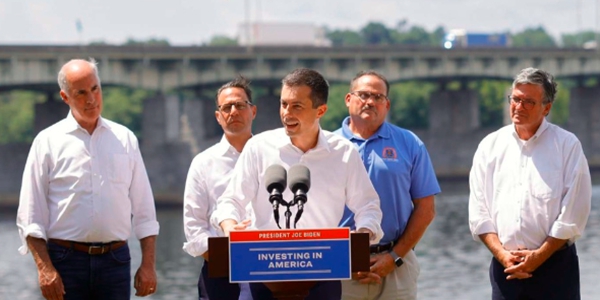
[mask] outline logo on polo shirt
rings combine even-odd
[[[383,150],[382,154],[382,158],[385,160],[396,160],[397,158],[397,153],[395,148],[391,147],[385,147]]]

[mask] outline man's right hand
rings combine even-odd
[[[220,225],[226,237],[227,236],[228,237],[231,231],[241,230],[245,230],[251,223],[251,220],[248,219],[241,222],[242,223],[237,223],[235,220],[231,219],[226,219],[220,223]]]
[[[506,269],[519,264],[524,261],[524,257],[520,256],[513,255],[510,251],[506,250],[501,250],[496,258]],[[516,279],[526,279],[532,277],[532,274],[530,273],[519,271],[508,272],[504,271],[508,274],[507,276],[507,280]]]
[[[38,270],[38,278],[41,291],[45,299],[52,300],[62,300],[65,293],[64,286],[61,278],[59,274],[54,267],[47,267]]]

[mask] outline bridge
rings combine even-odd
[[[440,89],[431,95],[430,128],[416,132],[428,146],[438,177],[466,176],[477,144],[491,129],[480,128],[477,94],[466,87],[460,90],[447,90],[443,87],[449,82],[458,81],[464,83],[472,80],[497,79],[509,82],[521,69],[531,66],[549,71],[558,78],[573,79],[580,83],[590,78],[600,79],[600,53],[594,50],[553,48],[475,48],[451,49],[397,46],[350,47],[174,47],[152,46],[36,46],[0,45],[0,93],[16,89],[33,90],[46,93],[48,101],[36,105],[35,131],[39,131],[65,116],[68,107],[57,100],[58,90],[55,76],[61,65],[73,58],[94,57],[99,63],[99,71],[103,86],[123,86],[153,90],[157,94],[144,102],[142,148],[150,177],[156,194],[178,196],[182,191],[186,173],[193,155],[218,140],[219,127],[214,120],[214,100],[205,96],[206,92],[214,93],[214,89],[240,73],[252,80],[254,87],[265,87],[269,94],[257,100],[261,109],[254,126],[257,132],[279,126],[277,89],[282,78],[292,69],[306,67],[318,70],[332,83],[348,83],[359,70],[372,69],[383,73],[391,83],[416,80],[439,83]],[[566,127],[580,138],[592,167],[600,167],[600,100],[600,88],[580,85],[571,90],[570,117]],[[0,147],[1,153],[16,153],[16,157],[3,154],[0,161],[0,193],[14,193],[20,182],[20,177],[29,145],[7,145]],[[194,99],[181,99],[168,95],[170,91],[191,90]]]

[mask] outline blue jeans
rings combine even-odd
[[[49,242],[47,245],[49,255],[54,266],[60,275],[65,288],[64,300],[77,299],[86,299],[95,300],[108,299],[115,300],[124,299],[122,300],[130,299],[131,289],[130,285],[131,281],[131,270],[130,263],[131,259],[128,244],[117,249],[107,253],[99,255],[90,255],[84,252],[76,251],[71,248],[63,247]]]
[[[198,281],[198,292],[200,300],[252,300],[248,283],[230,283],[228,277],[212,278],[208,277],[208,262],[205,260]]]

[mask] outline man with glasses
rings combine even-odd
[[[247,80],[240,76],[220,87],[216,95],[216,105],[215,118],[225,132],[220,142],[199,154],[193,159],[187,177],[184,194],[184,229],[187,241],[182,249],[194,257],[201,256],[205,259],[198,282],[199,299],[222,299],[226,300],[251,299],[247,284],[241,285],[229,283],[229,278],[208,278],[208,238],[217,236],[217,232],[210,224],[210,215],[215,209],[217,200],[226,188],[235,165],[246,143],[252,136],[252,122],[255,118],[257,109],[252,102],[252,94]],[[251,212],[247,210],[245,218],[248,219]]]
[[[390,85],[384,76],[374,71],[363,71],[358,73],[350,83],[350,91],[344,99],[350,115],[343,122],[337,133],[350,140],[357,148],[371,180],[379,196],[383,215],[381,226],[384,232],[384,236],[378,245],[371,245],[371,272],[355,275],[356,280],[343,282],[343,299],[416,299],[417,287],[417,279],[420,269],[413,249],[416,245],[435,216],[434,197],[440,190],[428,153],[423,143],[414,133],[386,122],[386,117],[391,105],[388,95]],[[347,209],[340,225],[354,227],[354,215]]]
[[[483,242],[493,255],[489,270],[492,289],[492,299],[580,299],[580,288],[578,259],[574,242],[581,236],[586,225],[591,205],[591,181],[589,167],[580,142],[573,134],[545,120],[555,99],[557,85],[550,73],[534,68],[525,68],[515,77],[509,99],[509,110],[512,123],[490,134],[482,140],[475,154],[470,175],[469,226],[474,238]]]

